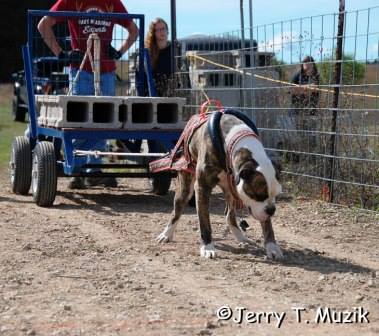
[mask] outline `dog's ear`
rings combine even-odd
[[[281,179],[282,166],[280,162],[275,160],[272,160],[272,163],[275,170],[275,176],[278,181],[282,180]]]

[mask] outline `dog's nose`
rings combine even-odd
[[[273,216],[276,210],[276,209],[275,205],[268,205],[267,207],[266,205],[265,211],[269,216]]]

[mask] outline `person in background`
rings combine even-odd
[[[291,89],[291,99],[292,107],[300,111],[303,110],[307,110],[309,115],[313,115],[317,112],[317,108],[319,101],[319,92],[316,87],[320,84],[320,77],[314,59],[310,56],[306,56],[302,61],[300,69],[296,72],[291,81],[291,83],[300,85]]]
[[[161,18],[156,18],[150,23],[145,42],[145,48],[148,49],[152,65],[152,73],[157,93],[157,96],[164,97],[174,96],[177,85],[173,71],[171,54],[172,46],[168,39],[168,24]]]
[[[175,96],[175,90],[177,87],[177,82],[172,67],[171,44],[168,40],[168,26],[164,19],[160,18],[156,18],[150,23],[145,42],[145,46],[148,50],[152,67],[152,74],[157,96],[160,97],[166,97]],[[115,142],[120,151],[124,151],[139,152],[141,148],[142,140],[119,140]],[[154,141],[148,141],[149,152],[155,152],[159,151],[159,145]],[[143,95],[147,96],[149,95],[146,75]]]
[[[100,66],[100,83],[101,95],[106,96],[111,96],[115,95],[115,72],[116,66],[115,61],[121,58],[123,54],[129,50],[138,37],[138,29],[134,22],[130,19],[120,20],[94,20],[77,17],[68,18],[62,17],[45,16],[40,21],[38,25],[38,29],[43,39],[47,45],[63,64],[70,65],[70,82],[72,86],[72,91],[74,95],[94,95],[94,78],[92,68],[88,58],[79,74],[77,81],[73,82],[79,70],[80,65],[87,49],[87,41],[90,34],[95,33],[99,36],[101,43]],[[74,11],[88,13],[128,13],[121,0],[58,0],[49,11],[55,12],[58,11]],[[87,185],[103,185],[107,187],[113,187],[117,186],[117,182],[115,178],[87,178],[75,177],[70,180],[69,188],[74,189],[78,189],[83,188]],[[57,40],[53,30],[54,25],[67,19],[71,39],[71,46],[72,50],[68,51],[62,49]],[[128,37],[123,43],[120,49],[116,50],[111,44],[114,24],[118,24],[124,27],[128,32]],[[85,140],[79,140],[74,140],[74,146],[76,149],[87,150],[91,149],[106,150],[106,140],[99,141]],[[82,165],[85,163],[100,163],[101,159],[96,159],[92,156],[87,157],[78,158],[76,162]]]
[[[293,75],[291,83],[298,85],[291,87],[290,91],[291,97],[291,107],[289,116],[281,129],[292,130],[296,130],[291,132],[286,132],[285,140],[287,149],[294,151],[288,154],[290,159],[295,162],[299,162],[300,158],[298,152],[311,152],[317,144],[316,135],[311,132],[317,130],[318,125],[317,109],[319,104],[320,92],[318,88],[320,81],[320,76],[314,60],[310,55],[303,58],[299,70]]]

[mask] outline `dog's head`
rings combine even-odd
[[[250,150],[246,148],[240,148],[235,154],[233,159],[235,174],[236,185],[239,196],[253,217],[259,221],[265,221],[270,217],[274,215],[276,209],[275,200],[276,196],[281,192],[281,186],[279,182],[280,166],[271,162],[269,159],[259,162],[259,163],[254,159]]]

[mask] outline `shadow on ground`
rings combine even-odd
[[[370,268],[358,265],[353,263],[348,260],[334,258],[326,256],[323,252],[315,251],[308,249],[301,249],[294,247],[285,247],[281,246],[284,255],[284,259],[280,261],[267,260],[265,250],[257,244],[255,245],[249,245],[248,248],[236,247],[231,246],[219,241],[216,244],[216,249],[229,252],[235,255],[252,255],[251,263],[261,262],[259,263],[282,264],[289,267],[295,267],[304,269],[310,271],[315,271],[323,274],[338,273],[375,273],[375,270]],[[242,260],[246,261],[246,257]]]

